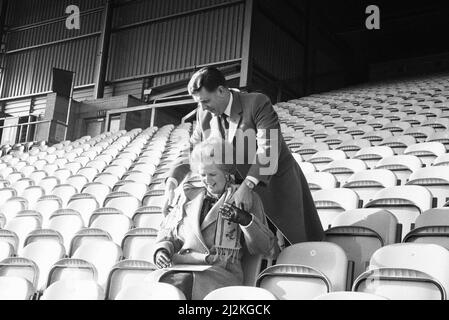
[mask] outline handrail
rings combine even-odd
[[[39,120],[41,121],[36,121],[30,122],[11,125],[4,126],[0,126],[0,129],[2,129],[18,127],[30,125],[41,124],[54,122],[67,128],[68,126],[68,125],[58,120]],[[6,119],[8,119],[7,117]]]
[[[151,122],[150,126],[154,126],[155,110],[161,108],[186,105],[197,104],[192,98],[188,99],[178,101],[161,103],[145,105],[133,107],[116,109],[106,111],[105,122],[105,132],[109,132],[109,123],[111,115],[118,114],[128,113],[132,112],[150,110],[152,111],[151,118]]]

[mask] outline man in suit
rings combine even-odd
[[[213,136],[227,140],[234,145],[234,153],[233,157],[237,158],[237,181],[242,183],[233,198],[236,206],[243,208],[251,208],[251,192],[256,192],[262,200],[267,216],[291,244],[309,241],[323,241],[324,233],[307,182],[299,166],[293,157],[282,136],[278,117],[268,97],[258,93],[241,93],[231,90],[227,87],[225,78],[220,71],[212,67],[207,67],[195,73],[189,83],[188,88],[189,93],[198,104],[197,121],[191,140],[193,146]],[[172,199],[175,189],[190,171],[189,164],[179,164],[173,169],[166,182],[166,193],[168,201]]]

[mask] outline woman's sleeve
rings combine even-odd
[[[249,225],[245,227],[241,226],[242,231],[244,235],[246,245],[250,254],[260,254],[266,257],[275,258],[279,252],[279,248],[277,244],[277,239],[270,229],[269,229],[262,202],[257,194],[253,192],[253,205],[250,211],[253,219]]]
[[[162,224],[155,243],[152,248],[152,252],[153,262],[154,264],[155,255],[159,250],[163,249],[167,250],[170,256],[172,256],[182,248],[182,241],[175,234],[175,230],[177,229],[177,225],[171,225],[170,221],[173,221],[173,215],[169,214],[164,220]]]

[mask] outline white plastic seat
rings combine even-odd
[[[9,221],[15,217],[18,212],[29,209],[28,208],[28,203],[26,199],[25,198],[17,197],[10,197],[0,208],[0,213],[2,213],[8,222]]]
[[[80,214],[83,219],[85,225],[88,225],[91,214],[100,207],[96,199],[92,195],[88,194],[76,194],[68,201],[67,209],[72,209],[80,213]]]
[[[110,187],[101,183],[97,182],[93,182],[85,185],[82,191],[82,193],[89,194],[93,196],[97,201],[101,206],[107,196],[107,195],[111,193],[111,191]]]
[[[48,196],[44,196],[39,199],[36,204],[34,208],[34,210],[40,213],[42,217],[42,223],[44,228],[46,228],[48,224],[50,216],[57,210],[61,209],[62,207],[62,202],[60,198],[56,196],[52,195]]]
[[[48,276],[47,287],[58,281],[65,280],[73,280],[78,281],[82,280],[97,281],[97,272],[94,266],[90,263],[84,260],[78,259],[69,258],[65,258],[60,260],[53,265],[49,272]]]
[[[48,287],[44,292],[40,300],[104,300],[104,291],[95,281],[87,280],[73,280],[68,279],[64,280],[58,281]]]
[[[39,185],[40,181],[49,175],[44,171],[40,171],[36,170],[31,173],[29,177],[32,181],[33,180],[35,185]]]
[[[9,187],[5,187],[0,189],[0,206],[4,204],[10,199],[14,197],[18,196],[17,191],[13,188]],[[9,181],[8,184],[10,185]]]
[[[26,178],[22,178],[15,182],[16,183],[11,184],[13,189],[15,189],[17,193],[18,196],[22,197],[23,195],[24,190],[29,187],[34,185],[34,181],[33,181],[30,179]]]
[[[340,185],[344,185],[351,176],[356,173],[362,171],[366,170],[367,168],[366,164],[361,160],[349,159],[345,159],[347,160],[342,160],[334,161],[327,165],[321,172],[327,172],[333,174],[336,178]]]
[[[80,162],[73,162],[73,161],[66,164],[65,164],[64,168],[70,170],[71,174],[72,175],[76,175],[78,172],[83,166]]]
[[[395,155],[402,155],[407,148],[412,145],[416,144],[416,140],[414,137],[410,136],[400,135],[402,136],[394,136],[389,138],[385,138],[379,145],[380,146],[385,146],[389,147],[393,149],[395,153]]]
[[[368,293],[383,296],[393,300],[446,300],[449,287],[449,280],[447,276],[447,271],[449,267],[449,252],[444,248],[440,246],[431,244],[398,244],[384,247],[378,250],[372,257],[370,263],[369,270],[360,276],[355,282],[353,287],[353,291]]]
[[[37,285],[39,271],[37,265],[32,261],[26,258],[18,257],[11,257],[0,261],[0,277],[19,277],[28,281],[33,290],[35,294]]]
[[[104,202],[104,207],[109,208],[114,208],[119,210],[123,213],[130,218],[132,218],[136,210],[140,207],[141,203],[137,198],[128,193],[124,192],[113,192],[107,196]]]
[[[239,286],[233,286],[229,287],[226,287],[214,290],[207,295],[203,300],[268,300],[278,300],[274,294],[267,290],[260,288],[255,287]]]
[[[384,169],[392,171],[396,176],[399,181],[400,181],[401,185],[405,185],[409,178],[412,173],[422,168],[422,163],[420,159],[416,156],[404,155],[401,155],[382,159],[375,167],[375,169]]]
[[[406,185],[417,185],[425,187],[431,192],[436,201],[433,205],[433,207],[441,207],[449,201],[449,170],[441,170],[441,167],[430,167],[418,170],[411,175],[409,181]]]
[[[317,211],[324,230],[327,230],[334,218],[344,211],[352,210],[358,208],[359,204],[359,199],[358,195],[353,190],[340,188],[341,189],[337,189],[321,190],[313,193],[312,196],[314,200]]]
[[[144,184],[144,183],[125,180],[126,181],[121,181],[115,185],[113,191],[116,192],[125,192],[130,194],[136,198],[140,201],[141,201],[148,190],[148,184]]]
[[[83,167],[78,171],[77,175],[81,175],[85,177],[86,177],[88,182],[92,182],[93,180],[98,174],[99,173],[97,169],[92,167]]]
[[[389,211],[395,215],[403,227],[403,235],[407,234],[411,229],[412,225],[420,214],[432,208],[432,194],[425,187],[417,186],[400,186],[396,187],[386,188],[378,192],[369,203],[365,204],[365,208],[381,208]]]
[[[308,183],[311,192],[314,192],[320,190],[333,189],[337,187],[337,180],[332,174],[324,172],[315,172],[311,173],[305,174],[305,177]]]
[[[146,193],[142,201],[142,205],[144,206],[153,207],[157,207],[162,208],[164,204],[165,200],[165,194],[164,190],[153,190]]]
[[[123,239],[126,233],[131,229],[133,224],[131,219],[127,216],[122,213],[118,210],[113,208],[101,208],[94,211],[90,219],[89,227],[103,230],[108,232],[116,244],[121,245]]]
[[[116,244],[112,241],[97,239],[85,242],[78,247],[72,256],[73,258],[86,260],[94,265],[98,273],[98,283],[102,288],[106,287],[108,275],[112,268],[120,259],[122,255],[121,248]]]
[[[373,147],[363,148],[357,152],[353,159],[356,159],[364,161],[368,168],[370,169],[374,168],[377,163],[381,160],[389,157],[393,157],[394,155],[394,151],[389,147],[385,147],[376,146],[378,147]]]
[[[37,229],[41,229],[42,225],[42,219],[37,212],[24,210],[25,211],[18,212],[16,216],[8,221],[5,227],[5,229],[13,232],[17,235],[19,239],[19,244],[18,251],[20,255],[20,253],[26,238],[28,234]]]
[[[57,177],[59,180],[61,185],[62,184],[66,184],[66,181],[72,174],[70,170],[65,168],[63,168],[56,170],[53,174],[53,176]]]
[[[328,151],[321,151],[315,154],[310,158],[308,162],[314,164],[315,168],[319,171],[323,170],[328,164],[334,161],[341,160],[343,160],[347,158],[345,152],[344,152],[340,150],[330,150]]]
[[[65,250],[62,244],[58,242],[50,240],[41,240],[39,241],[30,243],[23,248],[21,256],[31,260],[38,266],[39,272],[38,284],[37,289],[42,290],[45,288],[47,280],[48,275],[51,268],[56,262],[63,258],[65,254]]]
[[[309,161],[312,156],[320,151],[328,151],[329,147],[326,143],[322,142],[318,142],[314,143],[308,143],[301,146],[296,152],[296,153],[300,154],[305,161]]]
[[[426,165],[426,166],[430,166],[434,161],[438,157],[446,154],[446,150],[445,146],[441,143],[437,142],[429,142],[427,143],[422,143],[409,146],[404,152],[405,155],[409,155],[416,156],[421,159],[422,163]]]
[[[135,260],[125,260],[116,264],[112,269],[109,275],[108,283],[106,291],[106,300],[115,300],[120,291],[127,287],[139,285],[145,283],[148,287],[152,287],[159,284],[155,282],[150,283],[151,279],[151,275],[153,271],[157,269],[154,265],[148,262]]]
[[[66,180],[65,184],[68,184],[73,186],[76,188],[77,192],[81,192],[81,191],[85,185],[89,183],[89,181],[85,176],[81,175],[73,175],[69,177]]]
[[[103,173],[109,173],[113,175],[118,179],[121,179],[126,172],[128,170],[125,167],[116,165],[110,165],[104,169]]]
[[[392,171],[383,169],[384,170],[377,170],[367,170],[358,172],[351,176],[348,180],[343,186],[343,188],[350,189],[356,192],[363,204],[366,204],[376,193],[382,189],[397,186],[397,177]]]
[[[72,196],[74,196],[77,192],[76,188],[73,186],[69,184],[61,184],[56,186],[55,186],[51,192],[52,195],[56,196],[61,200],[61,204],[62,208],[65,208],[68,204],[68,203]]]
[[[110,173],[106,173],[104,172],[96,176],[93,182],[95,182],[103,184],[111,188],[112,189],[116,183],[120,180],[117,176]]]
[[[286,248],[280,254],[277,260],[277,265],[268,268],[260,274],[257,280],[257,286],[269,291],[281,300],[309,300],[330,292],[346,290],[347,286],[348,262],[346,255],[340,247],[334,244],[325,242],[310,242],[306,243],[296,244]]]
[[[1,261],[14,255],[15,254],[13,245],[7,241],[4,241],[3,239],[1,240],[0,241],[0,261]]]
[[[397,219],[393,214],[386,210],[378,209],[357,209],[355,210],[347,211],[339,215],[332,221],[331,228],[326,231],[326,241],[334,243],[338,245],[345,250],[349,260],[354,262],[354,273],[355,277],[364,272],[373,253],[377,250],[385,245],[393,244],[401,241],[401,230]]]
[[[336,147],[336,150],[339,150],[344,152],[348,158],[352,158],[358,152],[362,149],[364,148],[368,148],[372,146],[369,140],[363,139],[358,139],[356,140],[350,140],[342,142],[341,144]]]
[[[431,209],[421,214],[415,222],[415,228],[406,235],[403,242],[414,243],[424,243],[440,245],[449,250],[449,208],[443,208],[439,209]]]
[[[32,284],[27,280],[21,277],[15,276],[0,276],[0,301],[9,300],[31,300],[35,293],[35,290]]]
[[[132,181],[143,184],[148,185],[151,183],[152,177],[149,173],[142,172],[138,171],[131,171],[127,173],[126,174],[123,178],[124,181]]]

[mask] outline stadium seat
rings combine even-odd
[[[95,210],[99,208],[99,205],[95,197],[89,194],[76,194],[68,201],[67,209],[72,209],[76,211],[80,214],[84,221],[84,225],[88,225],[91,215]]]
[[[443,208],[441,209],[432,209],[425,212],[418,217],[415,223],[415,228],[406,235],[403,242],[412,243],[427,243],[440,245],[449,250],[449,208]]]
[[[98,175],[95,178],[93,182],[95,182],[103,184],[107,186],[112,189],[116,183],[120,180],[117,176],[107,172],[103,172]]]
[[[332,174],[324,172],[312,172],[314,173],[309,173],[305,174],[306,179],[310,188],[311,192],[314,192],[320,190],[333,189],[337,187],[337,180]]]
[[[81,191],[85,185],[89,183],[88,179],[85,176],[81,175],[72,175],[66,179],[65,184],[73,185],[72,186],[76,189],[78,193],[81,192]]]
[[[400,155],[404,154],[405,149],[406,149],[410,146],[416,144],[416,140],[414,137],[410,136],[401,135],[399,136],[395,136],[387,138],[386,138],[378,145],[381,146],[386,146],[392,148],[395,153],[395,155]]]
[[[377,146],[379,147],[373,147],[363,148],[357,152],[353,158],[354,159],[356,159],[364,161],[368,169],[373,169],[377,163],[379,163],[380,160],[394,156],[394,151],[389,147],[381,147]]]
[[[338,245],[345,250],[349,260],[354,262],[354,275],[357,276],[364,272],[373,253],[377,250],[385,245],[389,245],[401,241],[401,227],[398,223],[397,219],[393,214],[388,211],[380,209],[357,209],[342,213],[335,218],[331,224],[331,228],[326,231],[326,241],[334,243]]]
[[[114,208],[120,210],[124,214],[130,218],[132,218],[136,210],[140,207],[141,203],[137,198],[128,193],[124,192],[113,192],[107,196],[104,202],[104,207],[109,208]]]
[[[418,157],[414,156],[398,155],[400,156],[396,156],[387,158],[380,160],[378,164],[375,167],[375,169],[384,169],[392,171],[398,179],[401,185],[405,185],[409,178],[412,173],[422,168],[422,162]]]
[[[372,257],[370,263],[369,270],[360,276],[355,282],[353,287],[353,291],[379,295],[394,300],[444,300],[447,298],[448,282],[447,271],[449,267],[449,252],[444,248],[437,245],[429,244],[397,244],[384,247],[378,250]]]
[[[44,196],[38,199],[38,200],[33,210],[39,212],[42,217],[42,226],[43,228],[47,228],[49,221],[51,215],[57,210],[61,209],[62,207],[62,203],[61,199],[57,196],[51,195],[47,196]]]
[[[6,223],[5,229],[14,232],[18,236],[19,240],[18,252],[20,255],[23,245],[28,234],[35,230],[41,229],[42,225],[42,217],[38,212],[25,210],[17,213],[17,215]]]
[[[424,168],[416,171],[411,175],[407,185],[414,185],[423,186],[427,188],[432,194],[434,198],[435,202],[433,203],[433,207],[442,207],[449,199],[449,170],[441,170],[441,167],[431,167],[427,168]]]
[[[111,188],[108,186],[104,184],[97,182],[93,182],[85,185],[82,190],[82,193],[92,195],[97,201],[99,205],[103,205],[105,199],[106,199],[107,195],[111,193]]]
[[[22,252],[21,256],[35,262],[38,267],[39,272],[38,275],[38,280],[36,289],[42,290],[46,287],[47,279],[50,270],[54,263],[55,263],[64,257],[65,253],[65,250],[62,244],[56,241],[50,240],[39,240],[31,243],[25,246]]]
[[[422,143],[409,146],[404,152],[405,155],[409,155],[416,156],[420,159],[425,166],[430,166],[434,161],[438,157],[445,154],[446,150],[445,146],[441,143],[437,142],[430,142],[428,143]]]
[[[53,265],[49,272],[48,277],[46,288],[58,281],[67,279],[80,280],[84,280],[97,281],[97,272],[94,266],[90,263],[84,260],[68,258],[60,260]]]
[[[123,253],[124,259],[134,260],[138,260],[152,262],[151,249],[155,242],[158,234],[158,230],[149,228],[138,228],[130,230],[126,233],[124,237],[121,245]]]
[[[340,150],[344,152],[348,158],[353,158],[360,150],[364,148],[368,148],[372,146],[369,140],[362,139],[359,139],[355,140],[350,140],[342,142],[339,146],[336,147],[336,150]]]
[[[32,289],[35,294],[38,283],[38,277],[39,271],[38,267],[34,262],[30,260],[25,258],[12,257],[2,260],[0,263],[0,277],[19,277],[28,281]]]
[[[0,276],[0,301],[9,300],[31,300],[36,293],[35,289],[30,281],[21,277],[15,276]]]
[[[274,294],[267,290],[260,288],[255,287],[239,286],[233,286],[229,287],[226,287],[215,290],[209,293],[203,300],[240,300],[278,300]]]
[[[340,185],[344,185],[351,176],[355,173],[366,170],[367,168],[366,164],[361,160],[349,159],[345,159],[347,160],[342,160],[334,161],[327,165],[321,172],[327,172],[333,174],[336,178]]]
[[[122,213],[120,210],[113,208],[100,208],[93,212],[90,218],[89,227],[103,230],[109,233],[112,239],[116,244],[121,245],[123,239],[126,233],[131,229],[133,224],[130,218]]]
[[[141,201],[148,190],[148,187],[149,183],[146,184],[144,183],[134,181],[124,180],[126,181],[121,181],[117,183],[114,187],[113,191],[116,192],[124,192],[128,193],[136,198],[140,201]]]
[[[349,189],[339,188],[341,189],[335,189],[321,190],[313,193],[313,197],[317,211],[321,221],[324,230],[327,230],[333,219],[341,213],[350,210],[357,209],[359,205],[359,198],[356,192]]]
[[[351,176],[348,180],[342,187],[347,189],[351,189],[357,193],[362,204],[366,204],[367,202],[371,200],[375,193],[382,189],[397,186],[397,177],[392,171],[383,169],[384,170],[367,170],[358,172]]]
[[[403,227],[403,234],[405,235],[411,230],[416,219],[421,213],[432,208],[432,195],[425,187],[417,186],[401,186],[399,187],[385,188],[377,193],[370,202],[365,205],[365,208],[382,208],[391,211],[397,218]]]
[[[65,279],[53,283],[44,291],[42,296],[40,300],[104,300],[104,291],[95,281],[87,280],[69,279]]]
[[[109,275],[108,282],[106,290],[106,300],[115,300],[117,296],[123,288],[130,286],[135,286],[150,280],[152,272],[158,268],[152,264],[148,262],[135,260],[124,260],[115,265],[112,269]],[[148,283],[148,288],[154,285],[158,283]]]
[[[343,151],[339,150],[331,150],[327,151],[321,151],[313,155],[308,161],[308,162],[313,164],[318,172],[322,170],[330,163],[334,161],[340,160],[344,160],[347,158],[345,153]]]
[[[269,291],[281,300],[309,300],[330,292],[346,290],[349,266],[346,255],[340,247],[334,244],[325,242],[311,242],[298,244],[288,247],[281,252],[277,260],[277,264],[268,268],[260,274],[257,280],[257,286]]]

